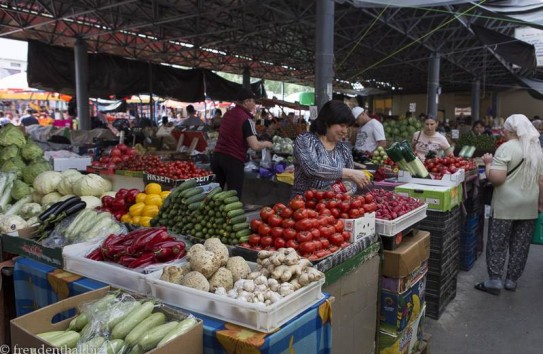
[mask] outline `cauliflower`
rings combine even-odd
[[[41,173],[34,179],[33,184],[34,189],[38,192],[45,195],[57,191],[58,186],[62,180],[62,176],[60,172],[51,171],[47,171]]]
[[[5,215],[7,216],[3,216],[0,220],[0,232],[3,233],[9,233],[17,230],[22,229],[27,227],[27,224],[24,219],[19,216],[15,215]]]

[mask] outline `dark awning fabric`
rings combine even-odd
[[[525,76],[532,76],[536,69],[537,64],[534,46],[520,40],[480,26],[473,24],[472,23],[471,28],[482,43],[483,43],[494,48],[492,49],[506,61],[519,67],[518,74]]]
[[[117,100],[91,99],[95,104],[97,108],[98,111],[103,113],[114,112],[126,112],[127,108],[127,104],[126,100]]]
[[[153,94],[167,98],[171,98],[185,102],[194,102],[203,101],[207,95],[210,99],[231,101],[235,100],[243,86],[229,81],[206,69],[197,69],[183,70],[163,65],[146,63],[105,54],[88,54],[88,80],[90,97],[105,98],[112,96],[121,97],[140,94],[149,94],[151,79]],[[29,87],[71,95],[75,95],[75,67],[73,49],[51,46],[35,41],[28,41],[28,60],[27,75]],[[251,84],[252,91],[259,97],[266,95],[262,81]]]
[[[543,80],[533,79],[521,78],[523,77],[517,77],[517,78],[522,86],[528,88],[528,92],[532,97],[536,99],[543,100]]]

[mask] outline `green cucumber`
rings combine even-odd
[[[38,337],[47,342],[48,342],[54,338],[63,334],[67,332],[65,331],[51,331],[47,332],[43,332],[39,334],[37,334],[37,338]]]
[[[81,336],[78,332],[74,331],[67,331],[63,334],[52,338],[47,342],[52,346],[61,348],[65,347],[66,348],[75,348]]]
[[[221,192],[222,192],[222,188],[219,186],[218,186],[214,188],[208,193],[207,192],[206,198],[207,196],[207,200],[211,199],[213,196]]]
[[[201,187],[193,187],[182,192],[180,195],[183,199],[188,198],[189,198],[194,195],[201,193],[203,193],[203,188]]]
[[[189,210],[196,210],[200,208],[203,204],[202,202],[196,202],[189,204],[188,207]]]
[[[153,348],[155,348],[158,343],[170,332],[177,326],[179,322],[175,321],[172,321],[156,327],[147,332],[139,341],[138,344],[142,347],[145,352]]]
[[[140,338],[151,329],[157,326],[164,324],[166,321],[166,316],[161,312],[157,312],[152,314],[132,329],[125,339],[125,342],[130,346],[137,343]]]
[[[181,192],[188,189],[195,187],[197,183],[195,179],[188,179],[190,180],[186,180],[179,185],[174,189],[178,191],[179,192]]]
[[[243,207],[243,203],[238,201],[239,202],[235,202],[225,205],[224,207],[224,211],[228,212],[229,211],[242,208]]]
[[[238,223],[233,225],[232,228],[233,231],[238,232],[236,231],[241,231],[246,229],[250,229],[250,224],[245,222],[241,222],[243,223]]]
[[[243,223],[247,222],[247,216],[243,214],[229,219],[229,223],[232,224],[236,224]]]
[[[240,199],[236,196],[231,196],[233,197],[229,197],[223,200],[224,205],[225,204],[228,204],[236,202],[240,201],[238,200]]]
[[[110,312],[110,316],[107,322],[107,328],[111,330],[120,322],[128,316],[131,311],[141,307],[141,303],[137,301],[125,301],[112,308]]]
[[[198,193],[200,194],[195,194],[189,197],[184,198],[183,201],[186,204],[191,204],[197,202],[202,202],[205,198],[205,194],[203,193]]]
[[[246,229],[235,232],[235,236],[237,238],[241,238],[247,236],[248,236],[253,232],[249,229]]]
[[[114,340],[110,340],[105,342],[104,344],[106,351],[107,354],[116,354],[121,353],[124,351],[125,345],[124,341],[120,339],[116,339]]]
[[[217,200],[222,201],[230,197],[237,196],[237,194],[236,190],[229,190],[224,192],[219,196],[218,196]]]
[[[124,339],[129,333],[133,329],[140,323],[146,319],[152,312],[154,308],[155,304],[151,301],[147,301],[137,308],[132,311],[127,315],[125,319],[118,323],[113,329],[111,335],[112,339]]]
[[[233,218],[240,215],[245,214],[245,210],[244,212],[243,208],[239,208],[241,209],[230,210],[232,211],[227,212],[227,217],[229,218]]]
[[[183,334],[187,332],[197,325],[197,320],[193,318],[187,318],[174,327],[171,331],[167,333],[161,341],[157,344],[157,348],[159,348],[163,346],[170,341]]]
[[[92,338],[85,342],[81,343],[78,344],[78,353],[98,353],[100,348],[101,348],[105,341],[105,338],[101,336],[97,336]]]

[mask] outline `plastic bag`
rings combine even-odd
[[[272,166],[272,158],[270,150],[266,148],[265,148],[261,150],[262,156],[260,164],[260,167],[267,168],[271,168]]]
[[[534,232],[531,243],[534,244],[543,244],[543,213],[539,213],[538,219],[536,220],[536,224],[534,230]]]

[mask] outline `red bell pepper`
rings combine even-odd
[[[155,263],[155,258],[154,253],[150,252],[149,253],[145,253],[143,254],[135,260],[128,264],[127,267],[132,268],[137,268],[146,266]]]
[[[145,243],[144,248],[147,251],[153,251],[155,247],[161,244],[171,242],[176,242],[175,238],[170,235],[169,235],[167,231],[162,231],[154,236],[154,237],[150,239]]]
[[[161,262],[166,262],[177,258],[176,256],[180,253],[185,250],[185,243],[182,241],[170,241],[158,244],[153,248],[156,259]]]
[[[111,245],[106,247],[102,247],[102,255],[104,259],[113,260],[121,256],[122,255],[126,254],[126,247],[123,245]]]
[[[101,249],[102,248],[98,247],[95,249],[86,256],[86,258],[97,261],[103,261],[103,257],[102,254]]]
[[[118,259],[117,263],[126,267],[130,264],[138,259],[138,257],[136,257],[128,255],[123,255]]]
[[[168,240],[170,236],[168,234],[165,227],[158,228],[152,228],[149,233],[143,234],[136,238],[133,243],[129,246],[127,250],[128,254],[134,254],[138,252],[143,251],[150,242],[153,246],[154,245],[160,242]]]

